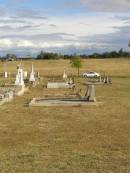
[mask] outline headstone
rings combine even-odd
[[[109,83],[109,79],[108,76],[105,76],[105,80],[104,83],[108,84]]]
[[[67,75],[64,69],[63,78],[65,81],[67,79]]]
[[[36,72],[36,75],[35,75],[37,79],[40,79],[40,75],[39,72]]]
[[[15,85],[20,86],[24,86],[24,75],[23,70],[20,65],[19,67],[18,65],[17,70],[18,70],[16,76]]]
[[[35,76],[34,67],[33,69],[33,65],[32,63],[32,68],[29,80],[31,82],[35,82],[36,81]]]
[[[109,84],[112,84],[112,81],[110,77],[109,78]]]
[[[106,76],[103,77],[103,82],[106,83]]]
[[[97,101],[96,100],[95,95],[95,86],[93,85],[88,85],[88,89],[86,94],[85,97],[86,97],[88,101],[93,102]]]
[[[74,79],[70,78],[68,83],[70,84],[74,84],[73,80]]]
[[[27,71],[24,71],[24,78],[26,79],[28,75]]]
[[[101,75],[98,79],[98,80],[101,84],[102,81],[102,79]]]
[[[4,72],[4,77],[7,78],[8,78],[8,72]]]

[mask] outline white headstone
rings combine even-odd
[[[23,69],[19,66],[20,67],[16,69],[18,69],[18,71],[16,75],[15,85],[22,86],[24,86],[24,76]]]
[[[73,84],[74,83],[72,78],[69,79],[69,84]]]
[[[35,74],[34,70],[33,65],[32,63],[32,68],[29,80],[31,82],[35,82],[36,81],[35,78]]]
[[[8,72],[5,72],[4,75],[5,78],[8,78]]]
[[[64,69],[63,78],[65,81],[67,79],[67,75]]]

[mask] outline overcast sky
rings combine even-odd
[[[85,53],[102,52],[112,50],[118,50],[123,47],[125,50],[129,50],[128,45],[130,38],[130,0],[0,0],[0,54],[2,55],[8,53],[15,53],[18,55],[26,55],[28,54],[33,55],[37,54],[40,50],[63,53],[67,53],[71,54],[76,53],[84,54]]]

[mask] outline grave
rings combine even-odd
[[[29,88],[25,87],[24,80],[24,72],[21,66],[21,64],[17,66],[17,71],[15,83],[14,87],[15,95],[20,96],[24,94],[24,91],[25,93],[28,89]]]
[[[88,81],[87,84],[92,84],[101,85],[108,84],[112,84],[112,81],[110,77],[105,75],[104,75],[102,76],[101,76],[98,78],[97,79]]]
[[[71,89],[75,88],[74,80],[71,78],[68,79],[67,75],[65,71],[64,69],[63,77],[62,81],[61,79],[59,79],[55,81],[49,81],[46,86],[47,88],[60,89],[60,88],[65,89]]]
[[[96,104],[95,93],[95,86],[93,85],[88,85],[88,88],[85,94],[85,96],[81,97],[81,96],[78,98],[71,97],[65,98],[67,97],[59,98],[61,97],[57,98],[53,97],[54,98],[33,98],[33,99],[29,104],[29,106],[62,106],[60,105],[65,106],[71,106],[86,105],[98,105]]]
[[[67,82],[48,82],[47,87],[47,88],[51,89],[49,88],[57,89],[61,89],[59,88],[66,89],[71,89],[76,86],[74,85],[76,84],[71,84]]]
[[[12,90],[7,89],[9,90],[2,90],[0,87],[0,105],[3,105],[4,103],[12,101],[12,100],[14,96],[14,91]]]
[[[23,93],[29,89],[26,86],[25,88],[24,79],[24,72],[21,66],[21,63],[18,67],[17,65],[17,72],[15,82],[14,84],[5,84],[5,86],[4,87],[0,87],[0,105],[2,105],[7,102],[11,101],[15,96],[19,96],[23,94],[25,94]],[[5,72],[5,77],[7,77],[6,74],[8,72]]]

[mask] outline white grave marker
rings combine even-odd
[[[35,74],[33,66],[33,63],[32,65],[32,69],[29,80],[31,82],[35,82],[36,81],[35,78]]]
[[[65,81],[67,79],[67,75],[64,69],[63,78]]]
[[[22,86],[24,86],[24,77],[23,68],[22,70],[21,65],[17,67],[18,70],[16,76],[15,85]]]

